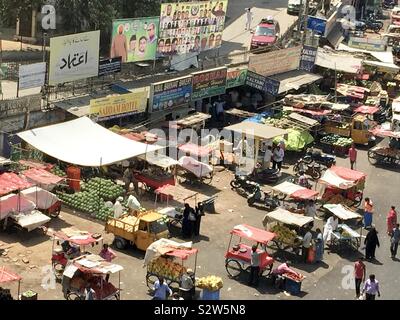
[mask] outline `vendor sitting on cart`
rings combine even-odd
[[[279,288],[283,288],[283,286],[285,279],[285,278],[281,276],[285,274],[290,274],[299,275],[297,272],[290,268],[289,263],[290,262],[288,262],[280,264],[277,268],[275,268],[272,272],[272,279],[274,284]]]
[[[66,240],[62,242],[61,246],[65,255],[69,258],[71,259],[79,256],[80,254],[80,248],[75,246],[71,246],[70,242]]]

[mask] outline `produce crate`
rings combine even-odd
[[[349,146],[341,146],[333,145],[333,152],[335,155],[343,157],[347,155],[350,148],[350,144]]]
[[[301,282],[297,282],[288,278],[286,278],[285,283],[285,290],[291,294],[294,295],[298,295],[301,291]]]
[[[220,300],[220,290],[214,291],[210,291],[206,289],[203,289],[202,294],[202,300]]]

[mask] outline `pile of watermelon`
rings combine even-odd
[[[114,212],[113,208],[108,207],[104,205],[103,205],[99,211],[97,212],[96,213],[96,218],[99,220],[103,221],[107,221],[108,219],[113,217],[114,213]]]
[[[97,177],[91,179],[85,183],[81,183],[81,189],[98,195],[106,200],[110,200],[112,201],[116,199],[124,194],[124,189],[122,186],[118,185],[111,180],[107,179],[104,179]]]
[[[85,191],[79,192],[72,194],[64,194],[66,193],[59,194],[60,199],[66,203],[67,205],[80,211],[88,213],[92,213],[98,210],[99,208],[104,206],[104,199],[101,199],[96,193]]]
[[[66,174],[60,167],[56,165],[57,166],[55,166],[51,169],[51,173],[55,174],[56,175],[61,177],[65,177],[66,175]]]

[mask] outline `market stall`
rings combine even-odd
[[[225,267],[228,274],[232,277],[238,277],[243,272],[248,272],[250,268],[252,247],[250,244],[246,244],[242,239],[254,244],[261,245],[262,248],[257,248],[257,253],[259,253],[260,265],[260,275],[264,275],[268,276],[271,272],[273,266],[274,260],[266,251],[266,247],[270,241],[274,240],[276,234],[259,229],[246,224],[242,224],[240,225],[236,225],[230,232],[231,235],[227,250],[225,254]],[[231,246],[233,238],[238,241],[232,246]]]
[[[210,165],[197,160],[192,157],[188,156],[182,156],[178,161],[179,166],[177,171],[178,175],[186,181],[190,183],[194,183],[194,182],[198,181],[202,183],[210,184],[212,180],[213,176],[213,167]]]
[[[349,208],[341,204],[325,204],[323,207],[330,213],[334,215],[338,218],[341,223],[338,226],[337,230],[332,231],[332,239],[333,245],[337,245],[340,250],[345,246],[358,250],[361,246],[362,232],[362,216],[355,212]],[[350,225],[352,221],[354,226],[358,226],[359,232],[353,229]]]
[[[57,279],[61,279],[66,266],[71,259],[85,253],[87,248],[95,248],[99,253],[104,240],[100,234],[94,234],[74,228],[65,228],[52,234],[53,239],[52,246],[52,255],[51,259],[53,271]]]
[[[342,203],[350,207],[353,206],[358,207],[362,201],[366,178],[366,174],[361,172],[342,167],[334,166],[326,170],[317,184],[317,189],[321,195],[321,199],[324,203],[333,204]]]
[[[4,283],[8,283],[17,281],[18,283],[17,299],[19,300],[20,298],[20,288],[22,277],[17,274],[10,271],[4,266],[0,266],[0,284]]]
[[[210,197],[207,196],[198,192],[192,191],[180,185],[166,185],[162,187],[155,190],[156,197],[155,198],[155,206],[157,206],[158,199],[161,198],[161,200],[165,199],[167,202],[167,208],[169,205],[169,201],[173,200],[173,201],[181,203],[187,203],[194,202],[192,207],[197,206],[197,204],[204,201],[209,199]]]
[[[147,265],[146,283],[150,290],[153,290],[154,283],[161,275],[166,280],[167,284],[175,290],[180,288],[182,277],[184,274],[188,273],[188,261],[190,257],[194,257],[194,261],[189,261],[193,264],[191,269],[192,271],[190,275],[193,279],[193,283],[195,283],[195,274],[196,270],[198,249],[192,247],[192,242],[180,243],[167,239],[161,239],[154,242],[147,248],[144,260],[145,267]]]
[[[272,192],[277,193],[278,199],[282,200],[286,199],[286,197],[296,200],[304,201],[305,200],[316,200],[317,196],[318,196],[318,192],[314,190],[312,190],[287,181],[284,182],[279,184],[273,187],[272,188]]]
[[[393,131],[391,130],[387,130],[382,127],[377,127],[370,131],[375,136],[385,138],[389,138],[391,143],[387,144],[388,143],[383,142],[375,146],[368,150],[368,159],[370,163],[374,165],[379,164],[386,164],[393,165],[400,164],[400,152],[399,143],[397,142],[400,138],[400,132]]]
[[[314,221],[314,218],[291,212],[282,208],[279,208],[265,215],[263,222],[264,227],[271,232],[275,232],[276,236],[273,241],[277,249],[285,251],[289,249],[294,253],[298,255],[302,244],[302,237],[305,232],[305,229],[311,227]]]
[[[21,172],[21,174],[27,181],[40,187],[43,189],[50,191],[54,189],[55,188],[57,184],[61,183],[64,179],[64,178],[58,176],[46,170],[39,168],[32,168]]]
[[[90,288],[94,290],[94,300],[120,300],[121,284],[120,273],[123,269],[123,266],[108,262],[100,256],[92,254],[86,254],[69,261],[63,273],[63,279],[62,283],[64,296],[66,300],[85,300],[85,288]],[[118,273],[118,287],[114,286],[106,277],[116,273]]]
[[[54,218],[58,216],[61,210],[61,202],[59,198],[54,194],[48,191],[37,186],[36,186],[20,191],[23,196],[36,204],[36,208],[43,213],[50,216],[50,217]]]

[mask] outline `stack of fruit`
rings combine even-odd
[[[296,282],[301,282],[303,281],[305,277],[303,275],[296,273],[298,274],[290,273],[285,273],[284,275],[288,278]]]
[[[223,286],[223,283],[222,278],[212,275],[210,276],[204,277],[196,279],[196,286],[200,288],[201,289],[205,289],[209,291],[216,291],[220,290]]]
[[[148,272],[169,279],[176,281],[180,281],[180,278],[182,274],[186,272],[186,268],[180,264],[172,261],[171,259],[168,259],[161,257],[158,258],[153,260],[149,263],[148,268]]]
[[[97,213],[96,211],[96,218],[102,221],[107,221],[109,218],[113,217],[114,213],[114,212],[113,208],[111,208],[105,205],[103,205]]]
[[[341,136],[335,134],[331,134],[323,137],[320,141],[327,144],[332,145],[344,147],[350,146],[353,142],[354,141],[350,138],[341,137]]]
[[[104,205],[104,200],[100,198],[97,194],[86,191],[79,192],[72,194],[67,194],[63,193],[59,194],[60,199],[66,203],[69,206],[83,212],[92,213],[98,210]]]
[[[276,234],[276,239],[283,243],[288,244],[294,244],[295,240],[296,240],[297,236],[296,232],[294,230],[290,230],[288,227],[281,225],[275,225],[269,230],[272,232]]]
[[[66,174],[60,167],[56,166],[55,166],[51,169],[51,173],[55,174],[56,175],[61,177],[65,177],[66,175]]]
[[[112,180],[104,179],[96,177],[96,178],[91,179],[86,183],[81,183],[81,186],[82,190],[92,192],[97,194],[101,197],[107,200],[114,200],[120,196],[124,194],[124,189],[122,186],[115,184]]]

